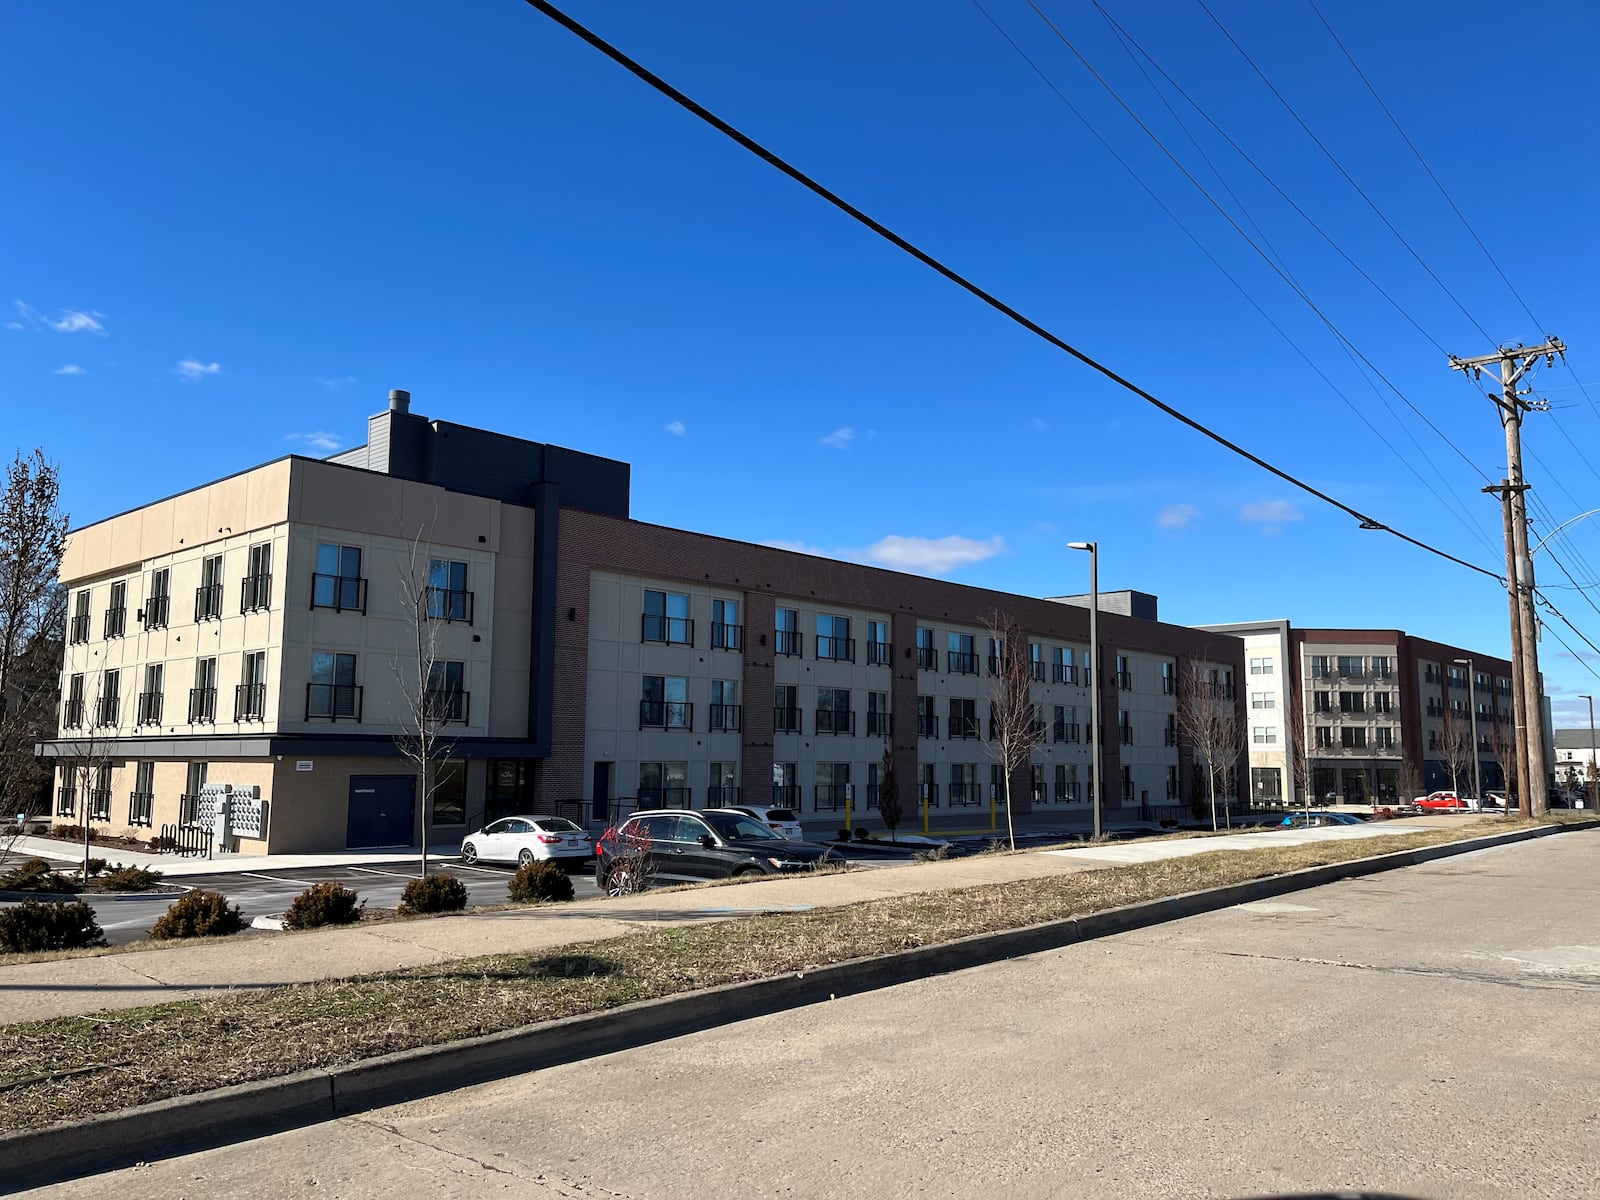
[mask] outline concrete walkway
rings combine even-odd
[[[1057,876],[1129,862],[1151,861],[1220,849],[1277,847],[1316,841],[1394,835],[1455,823],[1450,818],[1422,818],[1370,826],[1273,831],[1268,833],[1095,846],[1072,850],[979,856],[842,873],[765,880],[723,888],[699,889],[443,918],[377,923],[291,934],[264,934],[65,960],[0,966],[0,1024],[129,1007],[239,989],[270,987],[438,963],[490,953],[542,952],[577,942],[615,937],[665,923],[723,920],[762,913],[844,905],[884,897],[955,890],[978,885]]]

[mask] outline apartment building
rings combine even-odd
[[[1004,658],[989,622],[999,612],[1025,630],[1040,741],[1011,782],[1014,809],[1088,818],[1091,687],[1102,691],[1105,809],[1146,815],[1189,798],[1190,772],[1174,727],[1177,673],[1201,665],[1229,700],[1242,667],[1241,643],[1154,620],[1154,596],[1101,615],[1102,671],[1092,670],[1083,605],[985,590],[632,521],[627,463],[419,416],[401,391],[370,422],[366,444],[323,461],[290,456],[73,531],[61,572],[71,600],[60,733],[40,751],[58,762],[57,814],[136,834],[215,820],[199,806],[204,784],[230,783],[238,796],[230,835],[242,851],[285,852],[415,843],[420,825],[416,770],[401,751],[423,715],[442,741],[446,760],[427,814],[431,839],[447,840],[507,812],[562,811],[600,825],[637,805],[781,802],[826,829],[872,812],[887,750],[909,817],[983,807],[1003,792],[989,709],[991,673]]]
[[[1483,790],[1503,789],[1508,772],[1514,771],[1510,661],[1392,630],[1296,629],[1286,620],[1205,626],[1208,630],[1236,635],[1243,640],[1251,735],[1249,746],[1251,799],[1262,804],[1304,801],[1307,786],[1318,803],[1392,803],[1432,789],[1473,788],[1475,758]],[[1547,700],[1541,704],[1541,733],[1548,748],[1551,738]],[[1309,780],[1295,770],[1297,756],[1309,765]]]

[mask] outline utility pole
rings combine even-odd
[[[1516,790],[1519,814],[1524,817],[1531,815],[1526,733],[1527,727],[1527,706],[1520,669],[1516,660],[1520,653],[1522,621],[1518,590],[1511,583],[1516,576],[1511,500],[1512,486],[1508,480],[1503,480],[1501,485],[1483,488],[1484,492],[1498,495],[1502,502],[1504,534],[1506,550],[1509,609],[1513,665],[1512,670],[1513,713],[1514,725],[1513,750]]]
[[[1550,336],[1542,346],[1502,348],[1493,354],[1466,359],[1450,356],[1450,368],[1472,373],[1473,380],[1480,380],[1485,367],[1499,366],[1501,394],[1488,396],[1497,405],[1506,437],[1508,468],[1506,487],[1511,520],[1511,549],[1516,572],[1508,581],[1520,619],[1520,628],[1513,631],[1513,667],[1522,684],[1524,716],[1519,732],[1523,744],[1518,762],[1527,762],[1527,793],[1521,807],[1527,815],[1540,816],[1547,814],[1546,767],[1542,734],[1542,694],[1537,653],[1537,620],[1533,597],[1535,582],[1529,545],[1520,431],[1524,411],[1547,411],[1549,402],[1526,399],[1527,390],[1519,391],[1517,385],[1542,357],[1549,366],[1567,349],[1558,337]]]

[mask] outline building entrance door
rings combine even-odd
[[[412,845],[417,832],[415,818],[415,780],[408,776],[355,776],[350,779],[347,824],[347,848],[407,847]]]
[[[593,803],[593,817],[596,822],[609,823],[610,819],[609,808],[613,763],[597,761],[593,765],[592,789]]]

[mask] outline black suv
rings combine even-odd
[[[833,855],[831,848],[784,838],[748,816],[728,811],[654,810],[635,814],[602,836],[596,847],[596,881],[601,890],[614,895],[636,889],[622,876],[630,842],[645,849],[644,881],[671,884],[699,882],[732,877],[790,873],[807,870]]]

